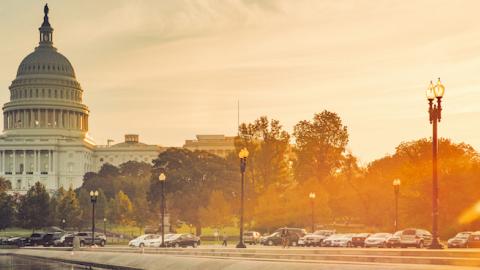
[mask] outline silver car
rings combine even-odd
[[[366,248],[373,247],[387,247],[387,242],[390,237],[392,237],[392,234],[390,233],[376,233],[372,235],[371,235],[365,239],[364,245]]]

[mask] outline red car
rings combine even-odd
[[[366,238],[367,238],[372,234],[368,233],[359,233],[352,237],[352,246],[355,247],[363,247],[365,246],[365,242]]]
[[[480,248],[480,231],[478,231],[471,234],[468,239],[467,246],[469,248]]]

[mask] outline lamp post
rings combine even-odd
[[[437,163],[438,142],[437,133],[437,125],[441,118],[441,110],[442,112],[441,102],[445,89],[439,78],[437,83],[435,86],[432,81],[427,89],[426,94],[428,100],[429,106],[429,120],[433,127],[432,146],[432,192],[432,242],[429,248],[432,249],[443,249],[442,245],[438,242],[438,217],[439,213],[438,208],[438,186]],[[436,104],[433,103],[436,97]]]
[[[165,227],[164,221],[165,211],[165,185],[166,177],[164,173],[160,173],[159,178],[158,178],[161,184],[161,193],[162,191],[161,198],[161,229],[162,241],[160,247],[165,247],[164,237],[165,235],[165,231],[164,227]]]
[[[240,238],[239,242],[236,246],[236,248],[246,248],[246,246],[243,241],[243,226],[244,220],[243,222],[244,216],[244,188],[245,184],[244,182],[244,178],[246,167],[247,158],[249,154],[248,150],[244,147],[239,153],[240,162],[241,182],[241,195],[240,216]]]
[[[62,219],[62,229],[65,230],[65,226],[66,220],[64,219]]]
[[[91,190],[93,191],[90,191],[90,195],[92,206],[92,246],[96,245],[95,244],[95,205],[97,201],[98,195],[99,194],[98,191],[94,190],[96,191]]]
[[[104,234],[106,238],[106,226],[107,218],[104,218],[103,221],[104,225],[103,223],[104,227]]]
[[[399,179],[394,179],[392,184],[393,184],[394,189],[395,201],[395,217],[394,224],[395,232],[399,231],[398,230],[398,207],[399,189],[401,184],[401,180]]]
[[[317,195],[313,192],[310,192],[309,194],[309,198],[311,202],[311,222],[312,234],[315,230],[314,223],[315,222],[314,219],[314,203],[316,196]]]

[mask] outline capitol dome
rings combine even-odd
[[[27,75],[50,74],[66,76],[75,78],[75,73],[73,68],[70,62],[66,57],[56,51],[58,50],[52,46],[39,46],[33,52],[23,59],[18,69],[17,73],[17,77]]]
[[[53,44],[53,29],[50,24],[48,14],[50,9],[45,4],[43,22],[39,29],[39,44],[34,51],[25,57],[20,64],[15,78],[10,86],[10,101],[3,106],[4,120],[4,135],[34,136],[53,136],[85,138],[88,128],[88,121],[89,111],[87,106],[83,104],[83,90],[78,82],[72,65],[68,59],[57,51]]]

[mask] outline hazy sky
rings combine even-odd
[[[50,0],[50,21],[54,30],[54,44],[72,63],[84,91],[85,103],[90,107],[90,135],[101,145],[109,138],[122,142],[124,133],[139,133],[142,141],[167,146],[181,146],[185,139],[192,139],[197,134],[236,134],[237,100],[241,102],[241,121],[252,121],[263,114],[278,119],[290,132],[295,123],[325,109],[337,112],[349,128],[351,149],[364,163],[393,152],[399,142],[431,136],[424,91],[429,81],[440,76],[446,87],[443,116],[439,131],[441,136],[468,143],[479,149],[480,83],[480,1],[431,1],[251,0],[208,0],[202,1],[170,0],[137,1],[133,0],[71,1]],[[0,103],[8,101],[8,87],[15,76],[19,62],[37,45],[39,28],[43,17],[43,0],[3,0],[0,4],[0,21],[2,32],[0,56]]]

